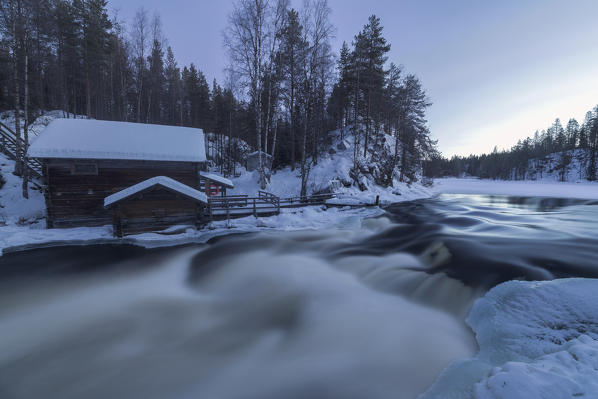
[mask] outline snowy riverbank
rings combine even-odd
[[[598,390],[598,291],[598,279],[563,279],[554,281],[536,282],[510,281],[497,286],[476,302],[466,322],[475,333],[480,349],[474,358],[456,361],[444,371],[436,382],[420,399],[472,398],[485,399],[525,399],[529,398],[540,399],[569,398],[577,397],[594,398]]]
[[[468,194],[491,195],[505,195],[527,197],[544,197],[567,198],[592,199],[598,199],[598,183],[586,182],[574,183],[547,181],[513,181],[487,180],[472,178],[446,178],[434,180],[433,191],[438,194]]]
[[[5,252],[46,246],[115,243],[129,244],[149,247],[170,246],[191,243],[204,243],[214,237],[230,234],[278,230],[283,231],[331,228],[360,228],[361,220],[383,214],[383,210],[379,208],[328,208],[317,206],[293,209],[283,209],[280,215],[263,218],[249,217],[227,221],[212,222],[207,228],[200,230],[179,225],[161,233],[146,233],[118,239],[112,236],[112,226],[63,229],[45,229],[44,200],[39,186],[33,182],[30,186],[30,200],[24,200],[21,195],[21,179],[11,174],[15,164],[0,154],[0,171],[7,181],[0,191],[0,251]],[[405,186],[393,191],[374,187],[364,193],[353,187],[343,190],[342,199],[348,203],[353,199],[371,204],[379,194],[382,203],[407,201],[430,197],[437,194],[479,194],[598,199],[598,184],[510,182],[469,179],[442,179],[436,181],[434,187],[426,188],[419,185]],[[280,196],[296,195],[298,179],[292,177],[295,172],[284,170],[272,176],[270,187]],[[236,191],[251,194],[258,191],[255,173],[245,173],[235,180]]]

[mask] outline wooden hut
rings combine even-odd
[[[43,177],[46,184],[45,197],[47,213],[47,227],[101,226],[112,223],[112,207],[104,208],[104,200],[111,195],[158,176],[167,177],[191,189],[200,190],[200,171],[204,169],[206,160],[204,137],[201,129],[132,123],[76,119],[58,119],[51,122],[29,148],[28,157],[40,159],[43,165]],[[183,204],[176,200],[174,205],[169,202],[174,194],[173,190],[162,196],[158,195],[160,190],[165,190],[164,185],[149,196],[144,192],[134,200],[148,199],[148,205],[141,207],[146,210],[151,208],[170,216],[169,207],[180,208]],[[194,210],[198,202],[192,200],[191,206]]]
[[[162,230],[175,225],[192,225],[199,228],[204,222],[205,207],[208,203],[207,196],[203,193],[168,177],[162,176],[157,176],[144,181],[109,196],[104,201],[104,207],[112,209],[114,234],[119,237],[125,235],[151,231]]]
[[[246,167],[247,171],[254,171],[259,170],[259,162],[260,154],[259,150],[247,155],[246,162]],[[261,152],[262,164],[268,168],[272,162],[272,156],[263,151]]]
[[[205,192],[208,197],[219,196],[226,196],[226,190],[234,188],[234,184],[231,180],[215,174],[206,172],[199,172],[200,180],[200,189]]]

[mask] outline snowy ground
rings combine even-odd
[[[367,191],[361,191],[356,187],[341,187],[336,190],[338,202],[350,205],[358,203],[365,204],[373,204],[378,196],[381,204],[389,204],[395,202],[407,201],[429,197],[434,193],[431,189],[418,184],[408,185],[404,183],[398,183],[395,187],[385,188],[371,184]],[[300,196],[300,182],[299,169],[292,170],[288,167],[273,174],[265,190],[283,198]],[[333,170],[332,167],[342,170],[340,165],[333,160],[325,159],[313,171],[308,184],[308,194],[315,193],[330,186],[331,179],[325,176],[339,176],[338,170]],[[239,177],[231,179],[235,185],[234,189],[226,191],[229,195],[246,194],[256,197],[259,190],[259,176],[257,172],[244,172]]]
[[[598,199],[598,183],[585,182],[577,183],[564,183],[552,181],[502,181],[486,180],[471,178],[464,179],[451,178],[437,179],[434,182],[433,192],[437,193],[458,194],[475,194],[498,195],[527,196],[589,199]]]

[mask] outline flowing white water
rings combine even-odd
[[[438,301],[450,292],[472,291],[442,274],[434,276],[404,268],[424,266],[419,258],[404,254],[385,256],[336,256],[329,259],[322,255],[362,236],[367,233],[309,232],[239,237],[205,248],[184,248],[154,259],[144,257],[142,262],[157,263],[143,271],[95,274],[91,276],[65,276],[47,281],[35,281],[3,293],[0,315],[0,396],[12,398],[58,397],[63,398],[102,398],[111,397],[176,398],[385,397],[411,398],[425,390],[451,361],[476,353],[472,335],[459,318],[435,308],[449,308],[461,314],[464,301],[459,297],[452,307]],[[425,305],[426,292],[437,292]],[[411,292],[415,302],[399,296]]]

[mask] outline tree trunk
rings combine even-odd
[[[87,36],[84,39],[85,44],[84,47],[85,69],[86,93],[86,109],[87,117],[90,118],[92,114],[91,109],[91,85],[89,73],[89,58],[88,49]]]
[[[274,130],[272,147],[271,158],[270,166],[270,170],[272,170],[274,162],[275,153],[277,140],[278,120],[277,118],[274,122]]]
[[[300,196],[304,198],[307,194],[307,183],[309,171],[307,165],[306,155],[307,147],[308,123],[308,112],[309,100],[305,112],[304,129],[302,142],[301,161],[301,185]]]
[[[268,151],[268,145],[270,125],[271,109],[271,98],[272,94],[271,83],[272,78],[271,73],[272,68],[269,66],[268,86],[267,103],[266,120],[264,146],[264,151],[267,155]],[[270,65],[273,63],[270,61]]]
[[[260,184],[260,187],[263,191],[266,187],[266,184],[264,167],[262,153],[262,131],[261,104],[258,104],[257,108],[258,110],[256,119],[257,131],[258,153],[259,174],[260,176],[259,180]],[[260,99],[257,101],[261,103]]]
[[[357,83],[355,87],[355,98],[354,121],[353,133],[354,137],[354,150],[353,159],[354,163],[355,179],[357,179],[357,167],[358,147],[359,143],[358,136],[358,120],[359,98],[359,86],[360,74],[358,70],[357,75]]]
[[[294,171],[296,162],[295,155],[296,151],[295,146],[296,138],[295,140],[294,109],[294,78],[292,74],[291,77],[290,100],[290,122],[291,144],[291,170]]]
[[[370,131],[370,127],[371,95],[371,89],[368,89],[368,101],[366,115],[366,129],[364,141],[364,158],[368,157],[367,156],[368,142]]]
[[[14,99],[15,111],[14,111],[16,143],[15,156],[16,160],[15,165],[14,174],[21,177],[22,171],[22,160],[20,127],[20,86],[18,72],[18,58],[19,54],[18,48],[17,27],[16,16],[16,11],[13,18],[13,35],[14,39],[13,44],[13,75],[15,88]],[[20,12],[20,2],[18,2],[18,7]]]
[[[402,145],[401,164],[400,176],[399,180],[404,183],[405,175],[405,171],[407,167],[407,147],[405,137],[402,141]]]
[[[137,108],[137,122],[140,123],[141,121],[141,106],[142,102],[143,82],[143,70],[142,72],[143,66],[142,61],[139,62],[140,68],[138,75],[138,85],[139,91],[138,89]]]
[[[399,137],[399,127],[397,126],[395,133],[395,142],[393,160],[391,173],[389,177],[390,180],[389,185],[392,181],[392,178],[394,174],[395,169],[398,162],[398,158],[399,142],[400,142]]]
[[[28,185],[29,175],[27,154],[29,137],[28,136],[28,121],[29,117],[28,110],[29,97],[28,80],[28,59],[27,48],[25,48],[24,77],[24,140],[23,159],[22,182],[22,194],[23,198],[28,199]]]

